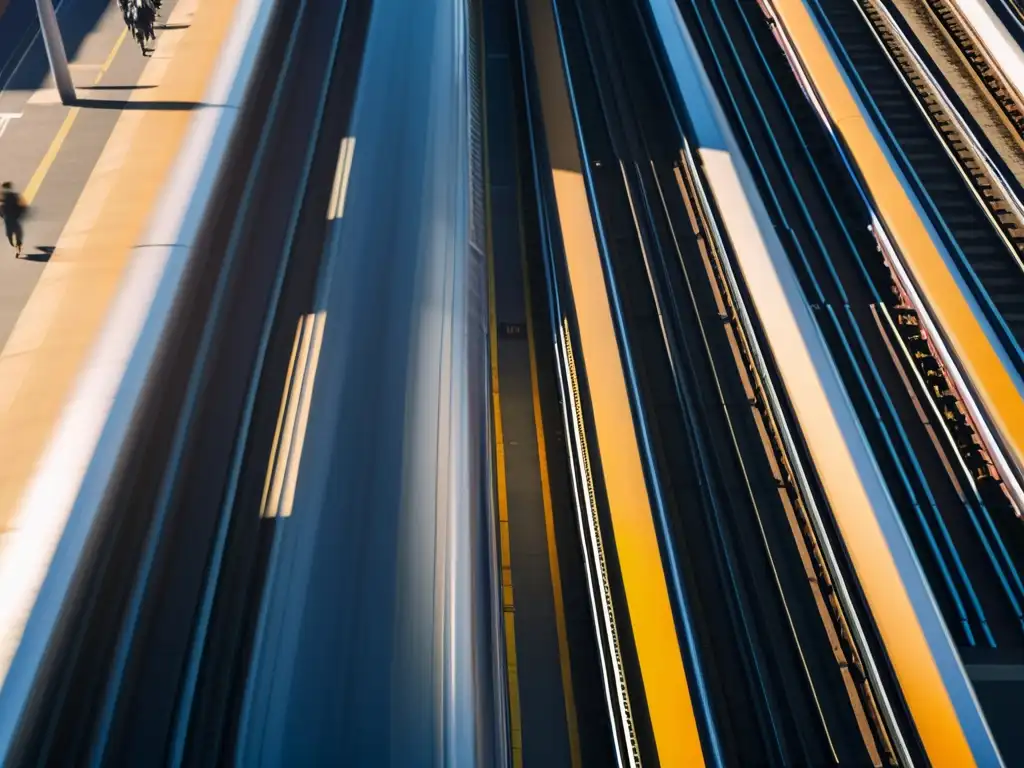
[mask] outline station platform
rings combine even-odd
[[[105,0],[61,0],[57,12],[79,100],[72,108],[62,106],[50,79],[33,0],[0,0],[0,180],[10,180],[29,202],[23,258],[17,259],[5,240],[0,245],[0,551],[15,540],[18,504],[52,433],[65,402],[96,341],[112,301],[184,139],[194,110],[200,105],[235,13],[236,0],[165,0],[151,57],[144,57],[127,32],[116,4]]]

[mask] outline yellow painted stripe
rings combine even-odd
[[[102,64],[98,73],[94,81],[93,85],[98,85],[104,74],[108,71],[127,36],[127,26],[121,32],[103,64]]]
[[[515,768],[522,768],[522,732],[514,622],[514,595],[512,582],[506,471],[499,383],[493,257],[490,229],[488,225],[487,244],[489,311],[489,333],[491,356],[491,387],[496,459],[495,463],[499,520],[500,552],[502,575],[503,612],[506,631],[506,648],[513,762]],[[487,196],[488,221],[490,218],[489,189]]]
[[[664,571],[618,345],[586,189],[551,0],[524,0],[528,8],[527,16],[538,81],[547,148],[551,162],[557,214],[567,264],[595,426],[595,448],[599,451],[618,563],[658,761],[665,766],[697,766],[705,763]]]
[[[1024,432],[1024,404],[953,279],[923,223],[868,126],[802,0],[773,0],[775,10],[810,76],[827,112],[853,153],[870,192],[899,249],[934,310],[937,319],[950,338],[992,416],[1016,449]],[[915,620],[912,605],[874,518],[862,508],[852,508],[844,502],[849,490],[842,484],[826,487],[845,541],[931,764],[961,768],[975,761],[920,624]],[[827,457],[817,456],[818,462],[828,461]]]
[[[928,302],[937,322],[948,338],[995,428],[1001,434],[1019,467],[1024,459],[1024,400],[977,319],[912,202],[902,187],[885,154],[862,115],[854,98],[801,0],[775,0],[774,5],[817,89],[834,124],[850,148],[870,193],[907,266]]]
[[[621,361],[584,180],[580,172],[553,170],[556,198],[587,379],[617,555],[659,763],[668,766],[704,765],[703,753],[675,625]]]
[[[495,467],[499,524],[500,562],[502,574],[502,608],[504,621],[511,750],[513,768],[523,768],[522,725],[514,615],[514,593],[512,581],[507,488],[498,363],[495,277],[494,272],[490,177],[486,159],[489,155],[488,131],[485,108],[483,124],[483,135],[485,166],[484,171],[484,188],[486,227],[486,251],[488,286],[489,345],[490,351],[492,414],[495,445]],[[484,105],[487,105],[486,80],[486,47],[481,41],[481,84]],[[483,29],[483,10],[478,7],[480,29]]]
[[[60,150],[82,108],[76,106],[70,109],[36,170],[30,179],[22,195],[26,205],[31,205],[58,155]],[[98,84],[113,62],[127,35],[126,27],[119,36],[94,80],[93,85]]]
[[[533,407],[549,564],[549,568],[555,612],[556,631],[571,764],[573,768],[582,768],[582,761],[574,689],[572,677],[565,611],[549,477],[546,442],[537,371],[537,358],[532,316],[532,304],[529,271],[526,257],[525,234],[523,224],[519,157],[516,156],[517,186],[516,190],[521,262]]]
[[[72,107],[62,123],[56,135],[52,141],[25,189],[22,196],[27,205],[31,205],[50,170],[80,111],[80,107]]]
[[[535,428],[537,439],[539,468],[551,580],[555,612],[556,631],[571,767],[582,768],[582,762],[574,691],[572,680],[562,587],[548,471],[546,446],[536,366],[536,354],[529,287],[529,275],[526,258],[524,225],[522,213],[520,157],[515,153],[517,216],[520,256],[524,285],[524,295]],[[499,518],[501,522],[503,572],[508,565],[508,586],[509,604],[506,614],[506,644],[509,661],[510,700],[513,724],[513,764],[522,766],[521,714],[518,692],[518,666],[515,647],[513,592],[511,584],[511,560],[507,511],[506,484],[498,375],[497,329],[491,220],[490,184],[488,180],[485,198],[488,222],[487,241],[491,357],[496,441],[498,445]],[[486,119],[484,125],[485,155],[488,142]],[[486,105],[486,78],[482,89]],[[516,680],[513,694],[512,680]]]

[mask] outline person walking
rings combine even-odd
[[[16,258],[21,258],[23,243],[23,233],[21,220],[27,208],[21,196],[13,188],[11,182],[5,180],[0,187],[0,215],[3,219],[7,238],[11,246],[15,248]]]
[[[161,7],[162,0],[117,0],[126,25],[145,57],[151,55],[152,51],[146,44],[155,39],[154,25]]]

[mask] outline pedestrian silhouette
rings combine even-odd
[[[21,196],[13,188],[11,182],[7,181],[0,184],[0,215],[3,219],[5,226],[6,236],[11,246],[15,248],[16,258],[21,258],[23,243],[23,233],[21,221],[27,209],[27,206]]]
[[[161,8],[162,0],[117,0],[126,25],[145,56],[149,56],[151,51],[146,44],[155,39],[154,25]]]

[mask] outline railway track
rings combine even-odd
[[[678,154],[681,145],[645,32],[643,13],[636,4],[562,2],[557,2],[580,123],[580,135],[590,160],[595,207],[606,244],[605,270],[623,304],[619,338],[631,351],[639,386],[634,408],[649,429],[653,463],[649,482],[657,482],[669,523],[663,547],[675,548],[682,572],[683,606],[695,619],[696,654],[689,657],[692,673],[705,680],[712,697],[703,723],[709,761],[743,764],[773,759],[812,763],[839,757],[848,762],[891,763],[892,745],[842,607],[837,601],[819,537],[772,412],[753,350],[761,344],[740,321],[739,298],[727,282],[694,167]],[[645,732],[641,712],[637,733]]]
[[[710,71],[717,69],[735,124],[747,143],[751,167],[759,170],[764,197],[773,201],[807,299],[828,342],[909,535],[947,623],[966,662],[1018,658],[1024,646],[1021,618],[1021,536],[1009,499],[977,454],[980,448],[909,301],[899,291],[869,226],[870,218],[854,187],[841,181],[847,170],[809,99],[801,98],[802,83],[788,70],[769,4],[764,4],[770,23],[766,25],[759,9],[740,2],[716,3],[692,0],[705,25]]]
[[[569,107],[569,94],[562,79],[561,58],[555,47],[558,35],[553,8],[544,1],[515,0],[514,7],[520,57],[526,152],[532,177],[539,251],[542,263],[548,317],[561,410],[567,460],[596,652],[602,671],[600,682],[611,744],[619,763],[634,766],[641,760],[626,674],[625,653],[634,670],[641,660],[635,642],[624,646],[618,618],[624,601],[628,603],[627,568],[615,562],[610,542],[614,525],[612,500],[603,475],[621,470],[622,456],[600,458],[591,452],[598,426],[594,406],[596,398],[584,375],[583,322],[574,307],[570,245],[566,243],[567,229],[559,207],[559,191],[552,170],[563,165],[573,166],[575,148],[567,148],[574,136],[571,120],[560,121],[552,114]],[[643,748],[651,751],[654,739],[649,732]],[[583,222],[577,222],[585,235],[594,236]],[[564,161],[556,164],[551,158],[558,156]],[[701,752],[700,743],[688,745]],[[649,613],[638,620],[649,621]]]
[[[701,250],[720,316],[727,319],[729,340],[737,370],[752,407],[751,411],[781,497],[820,619],[831,641],[834,655],[872,764],[896,764],[895,749],[877,699],[872,675],[866,664],[849,617],[849,604],[844,604],[836,579],[835,564],[824,551],[823,536],[828,536],[815,521],[817,512],[808,508],[811,494],[796,479],[802,470],[796,467],[791,453],[794,447],[787,443],[770,401],[779,395],[766,389],[764,379],[759,374],[761,353],[752,347],[752,338],[740,318],[739,305],[720,254],[711,243],[710,224],[694,201],[700,198],[694,167],[683,157],[678,172],[680,188],[685,191],[690,222],[701,241]]]
[[[1024,354],[1020,351],[1024,335],[1024,271],[1020,257],[1024,234],[1016,212],[1020,210],[954,111],[948,107],[891,22],[891,17],[873,0],[859,0],[855,3],[824,4],[812,2],[827,36],[833,40],[869,109],[877,112],[899,151],[895,159],[929,204],[928,214],[958,264],[961,274],[999,334],[1018,371],[1024,371]]]
[[[872,23],[878,38],[886,47],[914,92],[919,104],[946,145],[949,156],[957,162],[964,177],[973,183],[977,200],[984,205],[1012,248],[1018,270],[1024,270],[1021,254],[1024,247],[1024,214],[1009,177],[994,166],[993,155],[983,149],[984,132],[963,110],[963,106],[955,96],[944,92],[941,84],[927,72],[925,60],[914,53],[910,33],[897,21],[898,11],[888,9],[882,0],[858,0],[865,15]],[[978,426],[970,416],[949,376],[938,362],[940,358],[927,332],[923,330],[912,303],[893,274],[893,285],[900,309],[895,327],[906,345],[915,349],[908,353],[912,366],[927,383],[927,397],[939,410],[940,420],[956,446],[956,454],[968,465],[976,480],[1003,484],[979,437]],[[928,0],[929,6],[938,18],[943,10],[948,18],[947,33],[958,31],[972,41],[965,29],[956,22],[959,17],[947,0]],[[1002,108],[1019,113],[1013,97],[1003,89],[998,100]],[[982,55],[968,41],[961,51],[965,57]],[[987,85],[992,85],[998,74],[990,68]]]
[[[927,7],[954,43],[973,72],[1019,136],[1024,140],[1024,111],[1021,107],[1020,97],[1006,80],[1001,71],[990,63],[989,56],[961,16],[951,0],[925,0]]]
[[[537,182],[531,156],[523,83],[524,55],[519,41],[516,2],[483,4],[485,38],[486,172],[488,187],[488,244],[491,264],[492,384],[496,473],[503,469],[497,480],[499,531],[504,555],[503,602],[507,655],[512,765],[564,765],[570,768],[612,765],[615,757],[587,585],[587,576],[572,496],[572,477],[565,449],[567,440],[557,388],[558,370],[546,340],[555,338],[546,299],[545,242],[538,219]],[[538,552],[547,552],[547,562],[536,557]]]
[[[891,758],[893,747],[877,704],[870,673],[866,667],[836,581],[834,567],[822,545],[822,533],[807,503],[810,496],[797,479],[802,469],[795,466],[791,454],[793,447],[788,444],[771,403],[778,396],[776,392],[766,390],[764,378],[756,373],[763,367],[760,351],[751,346],[753,340],[740,316],[741,306],[720,254],[712,243],[710,224],[695,201],[700,199],[696,170],[683,154],[677,173],[680,188],[684,191],[690,223],[700,242],[700,248],[720,316],[727,323],[730,346],[759,432],[794,533],[799,532],[797,546],[823,623],[833,644],[835,656],[859,719],[870,731],[869,738],[874,740],[872,757],[877,761],[882,753]]]
[[[900,25],[896,14],[880,0],[858,0],[860,7],[916,97],[948,149],[950,155],[973,185],[977,198],[988,210],[1017,257],[1018,267],[1024,269],[1021,255],[1024,250],[1024,223],[1021,206],[1005,174],[995,167],[991,155],[981,144],[983,134],[963,116],[962,107],[944,92],[939,82],[931,76],[922,57],[917,56],[911,38]],[[943,0],[929,0],[929,7],[935,10],[937,5],[946,11],[946,15],[935,12],[973,67],[979,69],[984,65],[986,74],[982,80],[1003,112],[1012,120],[1021,120],[1021,113],[1012,95],[998,80],[998,72],[988,66],[978,49],[970,42],[962,40],[967,34],[963,27],[947,25],[955,11]]]
[[[942,474],[949,475],[956,488],[961,504],[952,496],[941,501],[940,507],[955,509],[963,503],[962,488],[970,488],[976,504],[993,507],[995,519],[1011,518],[1013,513],[1007,495],[998,491],[999,484],[977,438],[977,434],[956,394],[908,297],[902,293],[894,276],[883,271],[865,269],[864,273],[872,277],[866,298],[870,303],[880,326],[876,331],[886,339],[888,354],[881,350],[873,358],[876,364],[884,368],[887,357],[891,357],[904,383],[891,379],[890,391],[907,390],[915,401],[914,410],[919,412],[916,420],[907,408],[899,419],[906,425],[924,419],[929,425],[933,455],[937,454],[946,471],[927,472],[931,485],[937,485]],[[1007,562],[977,558],[978,565],[996,575],[989,585],[973,590],[980,593],[1007,592],[1000,576],[1005,568],[1015,571],[1020,562],[1019,552]],[[1011,643],[1014,633],[1019,635],[1020,595],[1016,588],[1008,592],[1011,611],[1004,628],[1009,631]],[[970,537],[980,537],[982,541],[991,542],[992,532],[972,526],[955,535],[955,547],[960,547]],[[821,150],[808,160],[827,166],[832,165],[829,151],[822,145]],[[845,212],[848,221],[865,215],[852,204]],[[979,638],[978,629],[987,634],[987,620],[981,619],[971,634]],[[986,544],[985,548],[1001,548],[1000,534],[995,533],[995,543]],[[1008,539],[1016,551],[1019,536],[1011,534]],[[960,514],[974,515],[972,505],[965,505]],[[875,264],[891,262],[877,258],[870,259]],[[926,455],[922,452],[915,452],[919,460]],[[1003,529],[1012,533],[1012,525]],[[952,624],[953,614],[946,613]],[[920,414],[925,407],[929,415]],[[783,94],[786,86],[778,87]]]
[[[858,0],[857,7],[828,8],[828,19],[863,88],[868,103],[877,109],[903,157],[899,158],[912,184],[920,184],[923,199],[930,201],[936,225],[965,278],[1019,370],[1023,359],[1017,335],[1024,327],[1024,272],[1020,252],[1024,233],[1019,204],[1005,180],[993,167],[948,99],[912,52],[908,38],[898,29],[893,16],[874,0]],[[958,460],[966,463],[978,479],[992,480],[1012,497],[980,438],[979,428],[943,366],[928,333],[919,333],[912,343],[922,342],[928,349],[915,351],[914,366],[935,385],[928,388],[928,398],[937,406],[956,437]],[[892,288],[903,308],[913,312],[913,305],[893,273]],[[874,53],[879,46],[893,57],[891,63]]]

